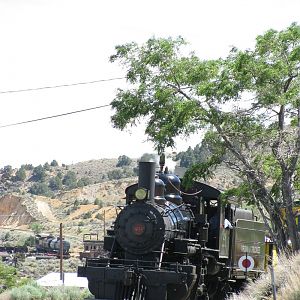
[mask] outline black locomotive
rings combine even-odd
[[[60,239],[59,237],[55,237],[52,235],[36,235],[35,239],[37,240],[35,242],[36,252],[41,253],[46,253],[50,255],[54,255],[58,257],[60,256]],[[70,243],[69,241],[63,240],[63,255],[65,258],[69,257]]]
[[[220,190],[196,181],[190,189],[184,189],[179,178],[163,169],[163,162],[160,171],[156,173],[154,162],[139,162],[139,182],[126,188],[126,204],[118,215],[112,228],[108,230],[104,240],[104,249],[108,251],[108,257],[86,259],[85,265],[78,267],[78,276],[87,277],[89,285],[89,289],[96,299],[122,300],[126,299],[165,300],[223,299],[230,290],[239,289],[247,278],[255,278],[264,271],[265,255],[264,238],[265,234],[263,224],[256,221],[251,211],[240,209],[231,204],[221,205],[220,198]]]

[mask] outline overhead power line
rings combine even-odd
[[[79,113],[92,110],[98,109],[110,106],[110,104],[108,104],[106,105],[98,106],[85,109],[83,109],[75,111],[64,113],[56,115],[49,116],[36,119],[29,120],[15,123],[10,124],[2,125],[0,127],[1,128],[9,127],[23,124],[35,122],[44,120],[54,118],[60,117],[73,114]]]
[[[82,85],[94,84],[102,82],[106,82],[111,81],[124,79],[127,77],[115,77],[117,78],[101,79],[92,81],[80,82],[75,83],[65,84],[50,86],[46,86],[34,88],[29,88],[16,90],[0,91],[0,94],[16,93],[23,92],[35,91],[39,90],[50,89],[65,87],[75,86]]]

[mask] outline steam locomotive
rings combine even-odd
[[[55,237],[52,235],[36,235],[35,239],[36,239],[35,243],[36,251],[39,253],[46,253],[49,255],[54,255],[58,257],[60,256],[60,239],[59,237]],[[69,257],[70,243],[69,241],[63,240],[63,257],[65,258]]]
[[[224,299],[229,291],[238,290],[248,278],[256,278],[264,271],[265,261],[265,230],[264,225],[256,220],[252,212],[239,208],[232,204],[222,204],[220,200],[220,191],[208,185],[194,180],[192,187],[184,188],[179,177],[167,171],[162,160],[160,170],[156,173],[155,162],[139,162],[139,182],[126,188],[126,204],[121,210],[115,220],[113,227],[107,230],[107,234],[104,239],[104,249],[108,251],[108,257],[94,258],[87,258],[84,266],[78,266],[78,276],[87,277],[89,289],[96,299],[122,300],[126,299],[153,300],[181,300]]]

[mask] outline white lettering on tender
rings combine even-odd
[[[260,252],[260,246],[256,246],[252,245],[251,246],[247,245],[241,245],[241,251],[247,253],[255,253],[259,254]]]

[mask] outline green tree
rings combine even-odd
[[[26,172],[24,167],[21,167],[21,168],[17,170],[15,176],[13,178],[14,181],[25,181],[26,177]]]
[[[34,169],[33,165],[31,164],[24,164],[20,166],[22,167],[20,168],[24,168],[24,169],[29,171]]]
[[[1,171],[2,175],[1,178],[2,180],[6,180],[10,179],[13,173],[13,171],[12,166],[8,165],[6,167],[5,165]]]
[[[57,167],[58,166],[58,162],[55,160],[54,160],[49,164],[53,167]]]
[[[55,191],[63,189],[62,188],[62,181],[60,177],[59,176],[55,176],[55,177],[50,178],[49,182],[49,186],[51,190]]]
[[[63,181],[63,184],[67,186],[68,189],[72,189],[77,187],[77,180],[75,172],[71,171],[68,171],[64,177],[62,183]]]
[[[43,229],[43,225],[39,223],[35,222],[31,224],[30,223],[30,228],[34,233],[36,235],[41,233]]]
[[[116,167],[128,166],[130,165],[132,161],[128,156],[124,155],[118,157],[118,161],[116,165]]]
[[[18,280],[16,269],[10,266],[8,266],[0,262],[0,293],[6,288],[10,288],[16,285]]]
[[[109,60],[121,63],[126,69],[129,88],[119,90],[111,104],[115,111],[112,120],[115,127],[122,130],[128,126],[136,125],[141,120],[146,120],[146,128],[145,132],[160,154],[166,148],[175,146],[174,138],[178,136],[187,136],[200,130],[207,130],[203,141],[209,146],[210,155],[205,162],[195,164],[185,176],[188,181],[194,178],[206,178],[213,175],[214,167],[222,162],[238,174],[243,181],[241,185],[226,194],[240,196],[257,206],[273,238],[280,250],[285,249],[288,235],[292,242],[293,250],[300,250],[300,242],[292,209],[296,195],[299,194],[300,185],[298,179],[300,175],[299,155],[300,151],[300,85],[299,79],[300,57],[300,28],[296,23],[281,31],[270,30],[257,37],[254,49],[240,50],[233,48],[225,59],[202,60],[192,53],[188,55],[182,55],[186,42],[181,38],[173,39],[149,39],[145,44],[140,46],[134,42],[116,47],[116,52]],[[286,207],[286,219],[279,218],[281,207]]]
[[[193,150],[190,145],[186,151],[179,152],[176,156],[175,160],[180,160],[180,167],[189,167],[197,163],[203,163],[207,161],[207,159],[210,155],[210,153],[208,147],[206,143],[202,143],[200,146],[200,144],[196,145]]]
[[[43,166],[44,170],[46,171],[50,171],[50,166],[48,162],[46,162]]]
[[[36,183],[35,183],[30,187],[29,192],[35,195],[38,195],[51,196],[51,193],[47,184],[46,183],[42,183],[38,182]]]
[[[45,170],[42,165],[40,165],[36,167],[33,170],[32,179],[35,181],[43,182],[46,178],[46,174]]]

